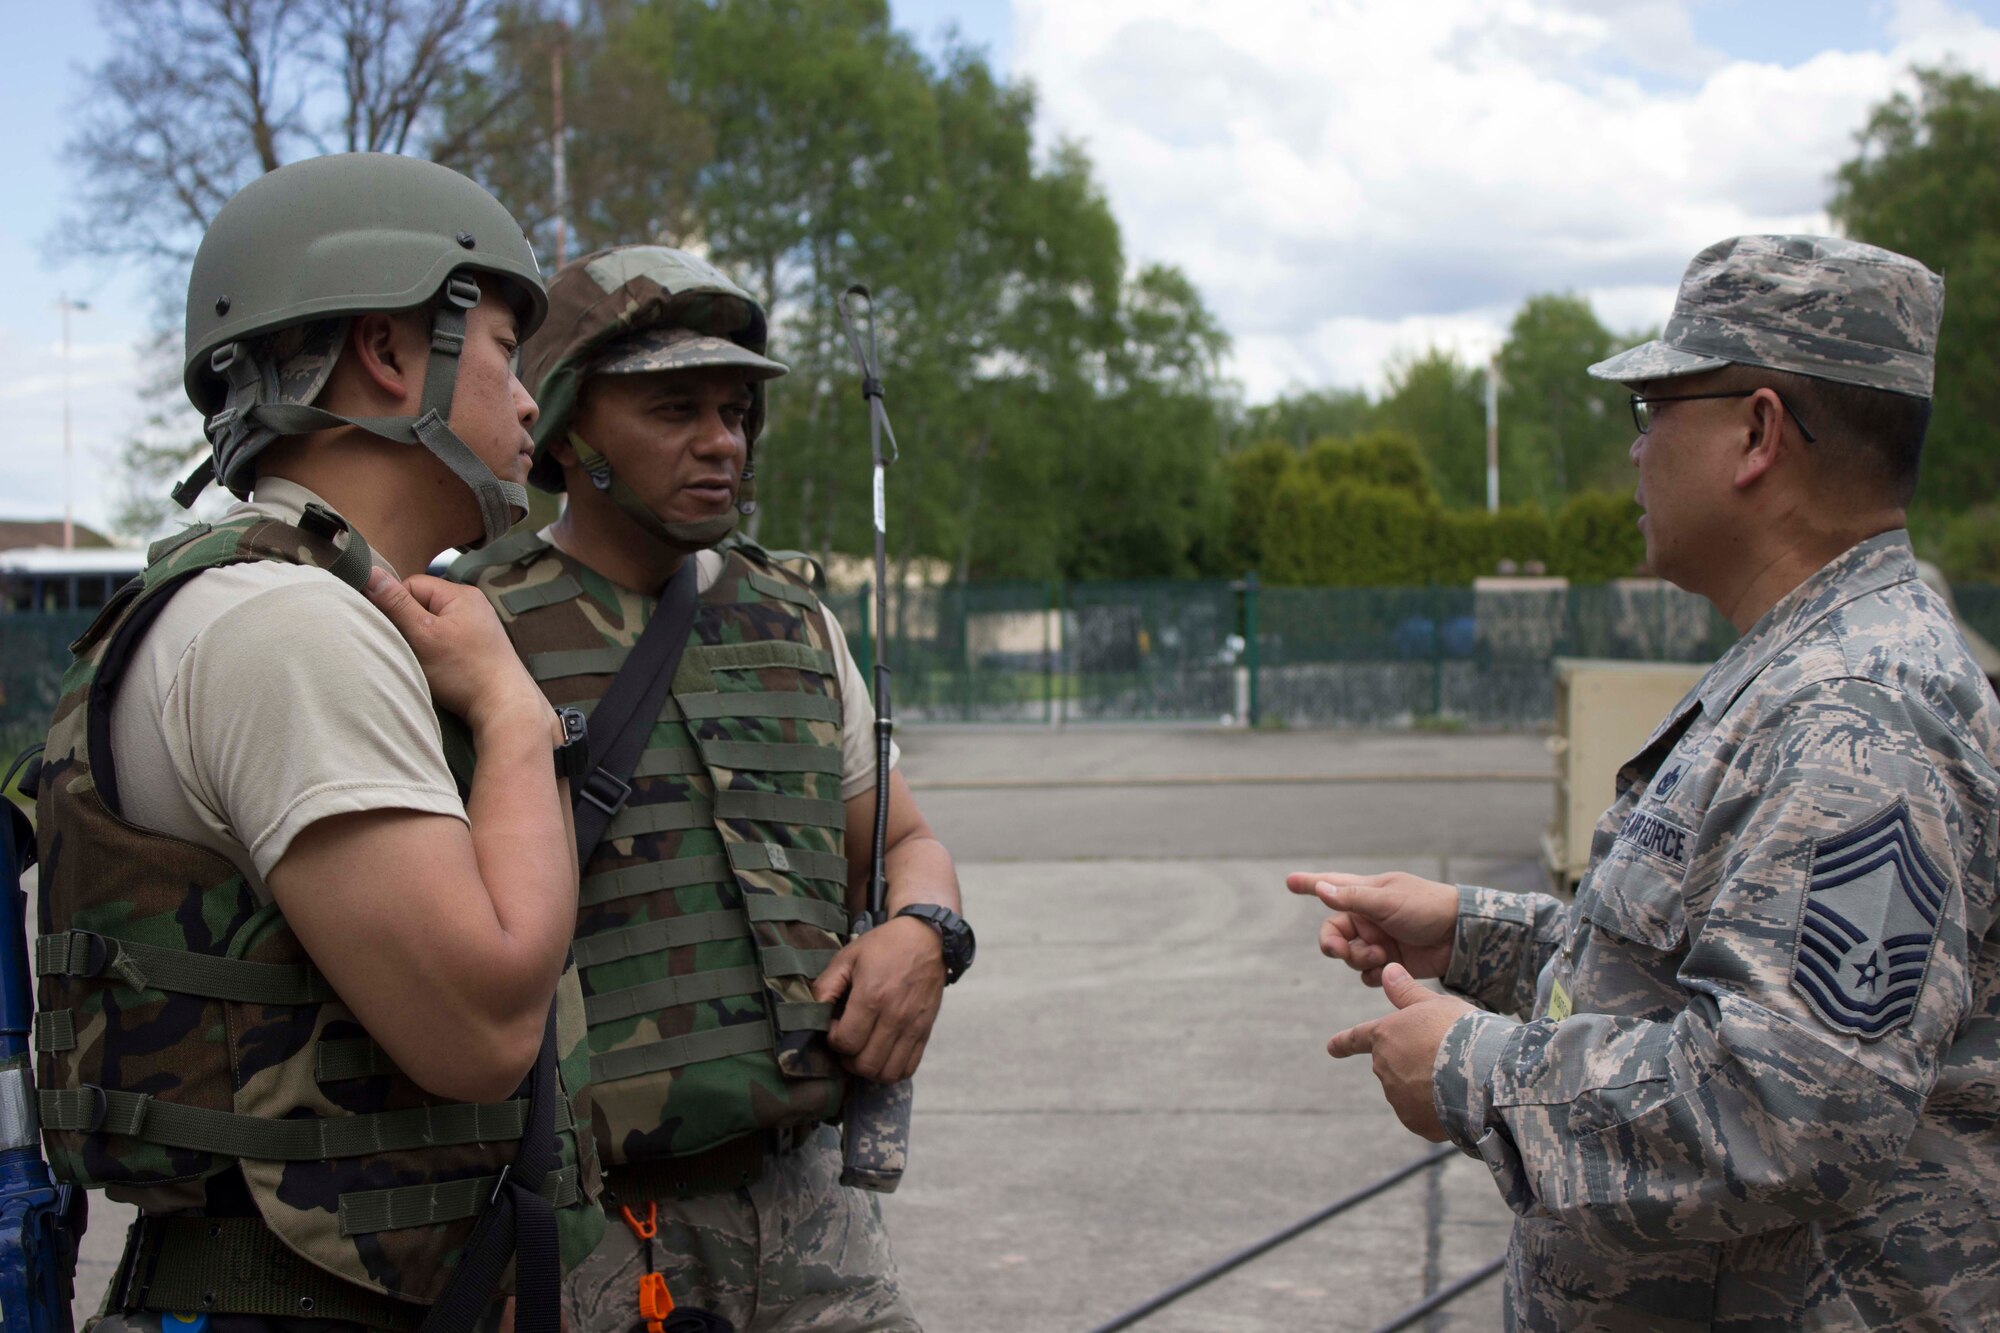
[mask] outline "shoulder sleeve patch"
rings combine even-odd
[[[1796,944],[1792,986],[1830,1026],[1872,1042],[1911,1020],[1926,976],[1938,919],[1949,891],[1949,883],[1920,845],[1906,802],[1900,800],[1854,829],[1812,844],[1805,897]]]

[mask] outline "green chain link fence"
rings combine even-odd
[[[1251,577],[1237,582],[986,583],[891,590],[888,635],[897,717],[910,722],[1026,723],[1185,722],[1372,728],[1436,724],[1525,729],[1549,723],[1553,705],[1551,661],[1558,656],[1706,662],[1720,656],[1736,635],[1703,600],[1652,580],[1572,587],[1555,580],[1484,581],[1475,587],[1379,588],[1267,588]],[[71,641],[89,624],[90,612],[0,613],[0,750],[9,755],[44,731]],[[828,599],[865,669],[873,660],[872,594],[836,592]],[[2000,642],[2000,586],[1966,586],[1953,589],[1966,625]]]
[[[74,611],[0,613],[0,772],[4,772],[20,750],[45,738],[51,712],[60,692],[60,681],[70,659],[68,646],[90,626],[96,611]]]
[[[1100,721],[1189,721],[1296,726],[1397,727],[1431,721],[1500,729],[1547,724],[1553,708],[1551,661],[1557,656],[1712,661],[1734,640],[1734,631],[1700,599],[1653,580],[1571,587],[1555,580],[1489,581],[1475,587],[1381,588],[1262,588],[1252,576],[1238,582],[1013,583],[891,590],[888,636],[898,718],[910,721],[1073,723]],[[854,591],[830,599],[865,665],[872,659],[871,598]]]

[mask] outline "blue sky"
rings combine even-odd
[[[1077,138],[1090,150],[1134,262],[1176,262],[1191,274],[1236,340],[1229,368],[1253,402],[1293,387],[1378,383],[1385,359],[1434,341],[1482,356],[1519,300],[1536,290],[1581,290],[1618,327],[1660,319],[1684,256],[1728,230],[1819,225],[1826,180],[1867,108],[1892,89],[1909,60],[1948,56],[2000,78],[2000,0],[1530,0],[1502,7],[1475,0],[1260,0],[891,0],[895,21],[933,51],[952,26],[1007,74],[1031,79],[1042,94],[1042,139]],[[60,162],[67,122],[104,44],[87,1],[64,6],[12,4],[0,112],[15,129],[0,146],[13,204],[0,218],[0,256],[14,298],[0,314],[0,397],[14,423],[0,447],[0,516],[53,516],[62,510],[59,294],[91,303],[74,321],[73,388],[78,516],[101,520],[115,495],[118,446],[140,422],[135,344],[149,326],[148,276],[131,268],[50,259],[74,189]],[[1508,155],[1524,140],[1540,150],[1517,161]]]

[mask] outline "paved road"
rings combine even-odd
[[[885,1212],[919,1314],[934,1333],[1091,1328],[1218,1259],[1306,1215],[1427,1149],[1393,1121],[1364,1065],[1325,1057],[1325,1037],[1383,1004],[1316,953],[1317,907],[1282,892],[1287,868],[1397,869],[1518,888],[1542,887],[1535,848],[1553,798],[1548,784],[1517,781],[957,790],[949,784],[1037,771],[1062,781],[1194,775],[1547,772],[1538,738],[1124,731],[1029,734],[922,730],[908,734],[905,768],[932,823],[956,853],[983,951],[976,969],[951,995],[919,1085],[911,1177]],[[1419,1178],[1255,1261],[1145,1322],[1146,1330],[1370,1329],[1421,1297],[1427,1261],[1446,1282],[1502,1251],[1508,1216],[1483,1168],[1459,1158],[1444,1168],[1435,1246],[1429,1243],[1425,1183]],[[1497,1282],[1465,1298],[1439,1328],[1498,1327]]]
[[[1540,887],[1535,848],[1553,799],[1546,781],[1368,781],[1370,774],[1472,775],[1547,772],[1548,759],[1536,737],[1079,729],[919,729],[907,731],[905,769],[929,818],[956,854],[982,949],[976,970],[951,994],[919,1083],[911,1176],[884,1209],[908,1288],[930,1333],[1085,1330],[1426,1150],[1393,1121],[1364,1065],[1326,1058],[1325,1037],[1383,1003],[1316,954],[1317,907],[1282,892],[1287,868],[1392,868],[1521,888]],[[1369,1329],[1420,1297],[1428,1264],[1448,1282],[1502,1250],[1507,1216],[1482,1168],[1462,1157],[1444,1168],[1433,1227],[1418,1179],[1252,1263],[1141,1325],[1148,1330]],[[78,1297],[94,1303],[115,1259],[123,1212],[98,1202]],[[1437,1327],[1471,1330],[1498,1326],[1498,1285],[1488,1283]],[[1317,776],[1335,781],[1284,784],[1116,785],[1196,775]],[[1022,787],[1010,780],[1039,776],[1082,786]]]

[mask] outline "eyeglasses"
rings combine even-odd
[[[1759,389],[1669,396],[1654,396],[1630,395],[1630,406],[1635,428],[1640,435],[1649,434],[1653,419],[1652,404],[1669,402],[1741,398],[1754,395]],[[1777,399],[1797,425],[1806,443],[1815,443],[1815,436],[1782,395],[1772,390]]]

